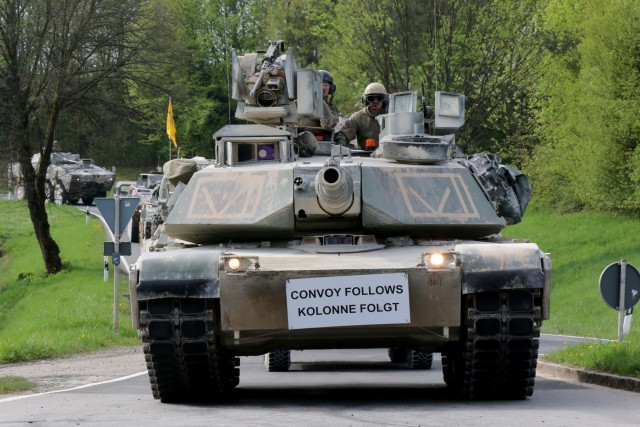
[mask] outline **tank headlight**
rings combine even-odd
[[[227,260],[227,265],[229,269],[233,271],[237,271],[240,267],[241,266],[241,262],[239,258],[231,258]]]
[[[449,252],[433,252],[429,253],[423,253],[421,261],[421,266],[425,267],[428,269],[446,269],[458,267],[460,264],[459,260],[455,253]]]
[[[444,263],[444,256],[440,253],[434,253],[429,256],[429,265],[433,267],[441,267]]]
[[[224,269],[226,273],[241,273],[245,272],[251,268],[258,269],[259,267],[258,257],[244,257],[231,255],[227,255],[222,257],[222,264]]]

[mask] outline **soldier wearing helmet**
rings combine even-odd
[[[317,141],[331,141],[333,136],[333,131],[339,119],[339,113],[337,108],[333,102],[333,96],[337,86],[334,84],[332,75],[327,70],[318,70],[322,77],[323,112],[319,122],[320,127],[310,127],[299,128],[299,132],[296,144],[297,151],[301,156],[306,157],[313,155],[317,147]]]
[[[339,112],[333,101],[333,95],[335,94],[336,86],[334,83],[332,75],[327,70],[322,70],[318,71],[322,74],[322,89],[324,105],[323,106],[323,116],[320,121],[320,124],[323,129],[328,129],[333,130],[338,121]]]
[[[368,85],[362,95],[361,101],[364,108],[352,114],[335,136],[334,140],[336,144],[344,145],[353,139],[357,137],[358,148],[373,151],[378,147],[378,142],[380,130],[380,125],[376,119],[377,116],[385,112],[388,104],[388,94],[384,86],[380,83],[375,82]]]

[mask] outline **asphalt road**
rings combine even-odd
[[[292,352],[292,371],[280,373],[267,373],[261,357],[241,357],[241,382],[232,399],[223,403],[200,404],[163,404],[153,399],[146,374],[84,388],[0,402],[0,425],[18,426],[31,425],[125,425],[148,426],[205,425],[228,426],[459,426],[640,426],[639,395],[635,393],[547,377],[538,376],[533,396],[523,401],[461,401],[450,395],[442,379],[440,358],[436,355],[432,369],[427,371],[409,370],[402,365],[389,363],[385,349],[373,350],[333,350]]]

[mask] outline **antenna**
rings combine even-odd
[[[433,0],[433,5],[434,9],[433,12],[433,16],[434,46],[434,55],[433,53],[434,61],[434,77],[435,89],[437,92],[438,88],[437,75],[437,27],[436,12],[437,14],[436,5],[436,0]]]
[[[227,50],[228,52],[227,35],[227,10],[225,6],[224,13],[224,61],[226,65],[225,70],[226,70],[227,86],[227,93],[228,115],[228,124],[231,124],[231,93],[230,95],[231,88],[229,67],[232,65],[228,59]]]

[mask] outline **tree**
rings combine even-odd
[[[127,69],[143,58],[142,53],[152,45],[155,21],[150,15],[153,10],[148,2],[141,0],[1,0],[0,8],[0,82],[3,92],[3,110],[11,120],[10,138],[19,151],[18,158],[22,173],[30,216],[42,254],[47,274],[55,274],[63,268],[59,247],[51,235],[45,204],[45,180],[52,150],[56,126],[63,111],[88,100],[99,101],[91,96],[97,93],[100,85],[115,77],[135,79],[135,73],[127,74]],[[39,152],[41,160],[35,169],[31,162],[32,152]]]
[[[240,52],[263,49],[268,40],[262,29],[263,2],[250,0],[182,0],[167,2],[171,23],[167,33],[171,36],[164,57],[168,63],[164,66],[167,77],[161,86],[161,91],[138,92],[136,101],[146,109],[148,121],[140,124],[153,130],[153,122],[158,117],[166,117],[166,108],[169,94],[172,98],[178,138],[182,156],[197,156],[213,157],[212,136],[216,130],[233,121],[234,111],[230,93],[231,49],[236,48]],[[166,145],[166,134],[150,132],[145,144],[156,144],[161,138]],[[164,109],[164,116],[158,106]]]
[[[528,106],[533,102],[529,89],[539,76],[540,64],[543,53],[537,34],[537,10],[544,0],[526,0],[515,2],[508,0],[436,0],[425,2],[406,0],[340,0],[337,5],[333,31],[328,32],[333,54],[329,60],[339,86],[347,91],[351,100],[350,108],[357,108],[357,101],[364,87],[371,81],[381,81],[390,91],[419,90],[424,82],[428,102],[435,89],[463,93],[467,99],[466,123],[458,137],[465,150],[492,150],[501,146],[516,131],[531,123]],[[519,139],[511,138],[508,142],[515,145]],[[344,103],[342,94],[336,99]]]
[[[637,35],[640,31],[640,5],[635,0],[614,0],[605,4],[598,1],[552,0],[544,14],[543,33],[548,50],[547,74],[538,86],[545,100],[540,116],[542,143],[535,151],[535,156],[528,168],[541,200],[547,204],[563,210],[591,209],[612,212],[633,212],[640,209],[640,176],[637,172],[640,165],[640,121],[637,114],[640,109],[640,43]]]

